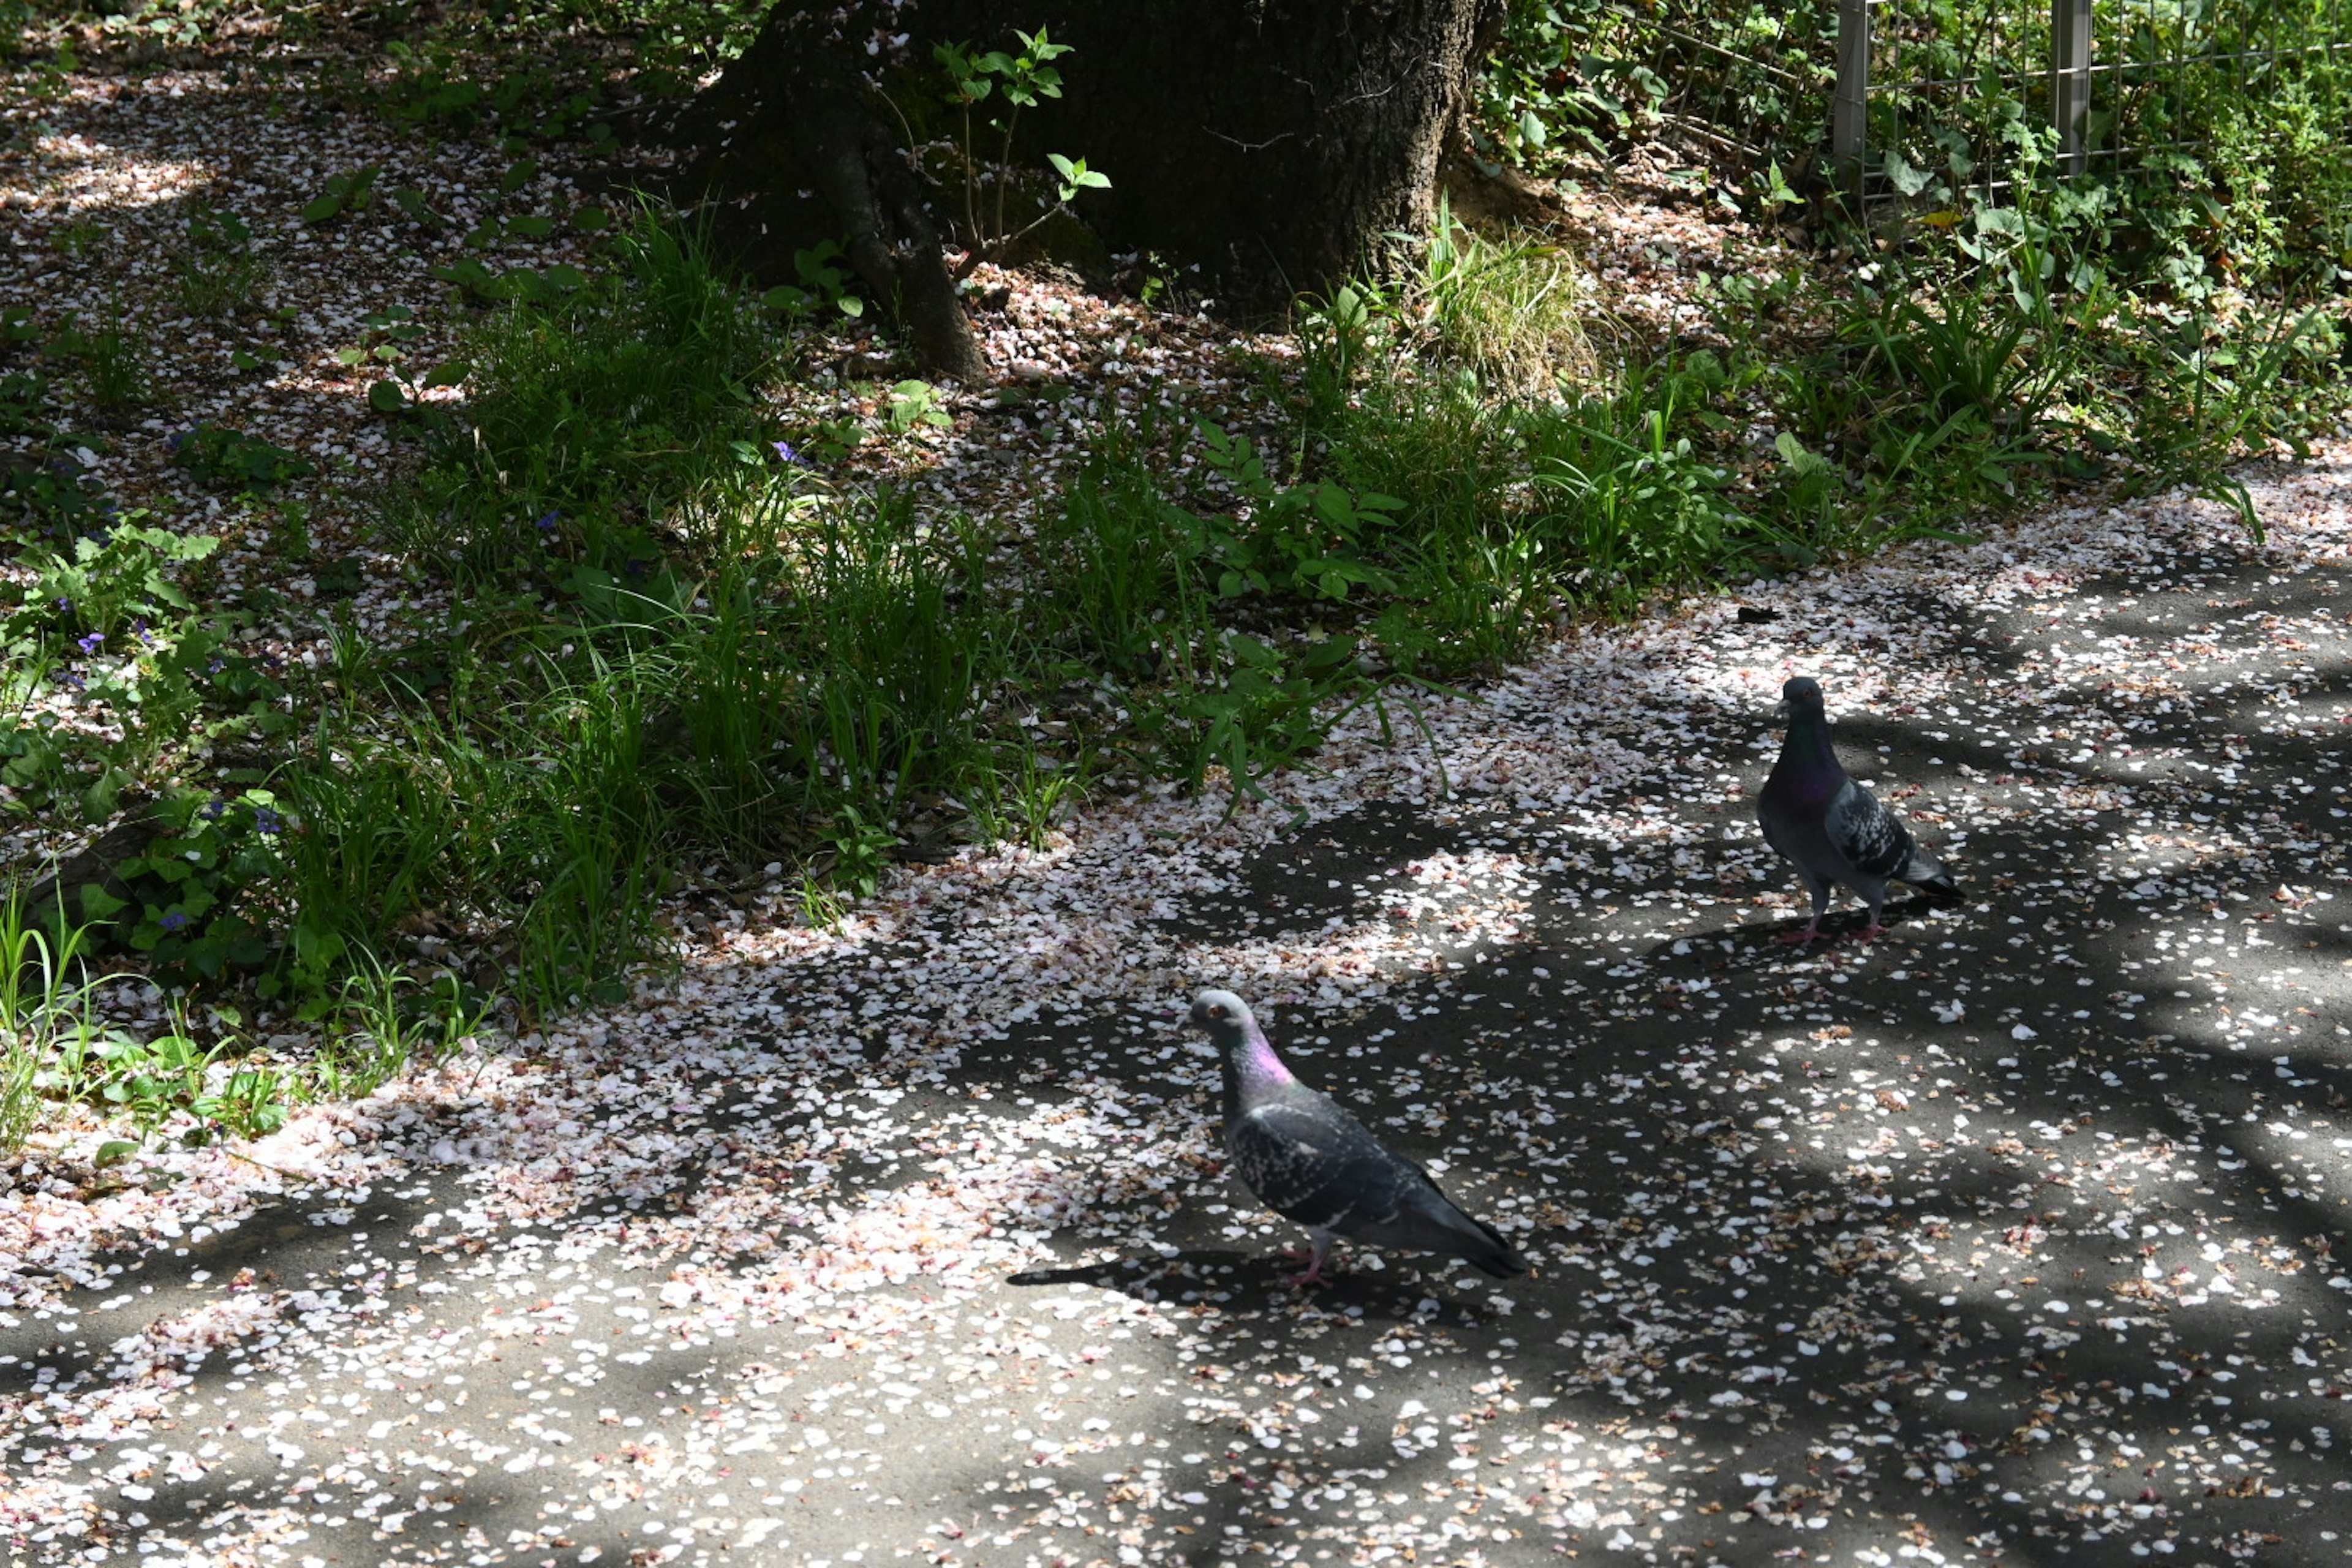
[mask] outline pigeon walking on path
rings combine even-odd
[[[1821,686],[1813,679],[1795,678],[1784,683],[1780,711],[1790,721],[1783,747],[1758,798],[1759,817],[1767,842],[1792,863],[1812,900],[1812,920],[1783,941],[1802,943],[1816,938],[1837,884],[1852,887],[1869,905],[1868,923],[1857,936],[1866,942],[1885,931],[1880,918],[1889,879],[1909,883],[1936,899],[1956,898],[1958,887],[1939,859],[1916,843],[1902,823],[1842,768],[1832,744]]]
[[[1271,1046],[1246,1004],[1229,991],[1201,992],[1191,1006],[1191,1021],[1207,1031],[1221,1054],[1225,1143],[1234,1169],[1255,1195],[1276,1212],[1307,1227],[1312,1241],[1310,1267],[1286,1282],[1303,1286],[1318,1279],[1334,1238],[1342,1236],[1368,1244],[1460,1257],[1496,1279],[1524,1274],[1529,1266],[1495,1230],[1453,1205],[1420,1165],[1386,1149],[1360,1121],[1326,1095],[1299,1082]]]

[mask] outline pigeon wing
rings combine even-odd
[[[1278,1214],[1304,1226],[1351,1236],[1395,1218],[1407,1194],[1403,1176],[1419,1171],[1386,1150],[1361,1124],[1322,1094],[1311,1092],[1264,1103],[1242,1114],[1228,1128],[1227,1142],[1236,1170],[1259,1199]]]
[[[1850,778],[1829,805],[1824,825],[1830,844],[1855,872],[1881,879],[1897,877],[1911,860],[1914,846],[1906,827],[1864,787]]]

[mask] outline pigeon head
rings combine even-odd
[[[1265,1092],[1296,1083],[1294,1076],[1259,1027],[1249,1006],[1238,995],[1224,990],[1206,990],[1197,994],[1190,1010],[1190,1021],[1207,1034],[1219,1057],[1227,1096],[1229,1115],[1236,1095],[1247,1086],[1255,1086],[1253,1092]]]
[[[1810,678],[1797,677],[1785,681],[1777,712],[1781,718],[1821,717],[1824,714],[1823,695],[1819,682]]]
[[[1196,994],[1190,1011],[1190,1022],[1206,1031],[1220,1050],[1229,1050],[1240,1046],[1255,1025],[1250,1007],[1235,994],[1222,990],[1206,990]]]

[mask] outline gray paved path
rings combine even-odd
[[[1426,752],[1341,742],[1297,789],[1313,826],[1166,800],[1093,812],[1057,850],[919,873],[842,933],[743,929],[679,993],[303,1120],[246,1154],[160,1157],[96,1197],[70,1162],[0,1209],[0,1539],[18,1563],[1067,1563],[1705,1562],[2338,1563],[2351,1542],[2352,889],[2346,879],[2352,624],[2342,454],[2259,488],[2274,535],[2258,551],[2200,503],[2064,515],[1977,549],[1903,555],[1583,638],[1435,723],[1451,797]],[[1355,1256],[1328,1289],[1283,1289],[1266,1253],[1291,1239],[1215,1170],[1209,1059],[1177,1027],[1182,994],[1202,983],[1244,990],[1302,1072],[1349,1100],[1530,1252],[1537,1273],[1502,1286],[1410,1258]],[[1770,695],[1791,667],[1823,679],[1843,752],[1952,859],[1973,896],[1868,948],[1786,950],[1795,889],[1757,837],[1748,803],[1775,745]]]

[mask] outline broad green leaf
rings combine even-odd
[[[80,913],[85,920],[105,920],[129,908],[128,902],[110,894],[98,883],[84,883],[80,889]]]

